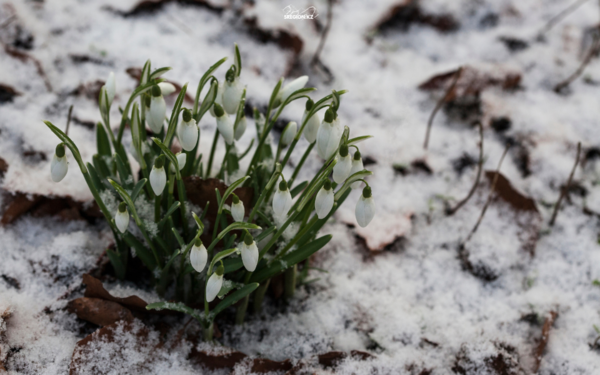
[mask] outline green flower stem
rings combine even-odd
[[[268,263],[270,264],[277,260],[281,259],[299,240],[305,234],[312,228],[317,221],[318,217],[314,215],[309,222],[302,226],[302,230],[298,232],[294,238]]]
[[[266,186],[263,190],[252,210],[249,215],[248,222],[252,222],[254,216],[258,211],[263,202],[272,186],[274,186],[278,176],[281,171],[281,164],[276,163],[275,167],[275,171]]]
[[[232,147],[232,146],[226,144],[226,148],[222,163],[221,162],[221,166],[217,175],[217,178],[224,179],[224,170],[225,168],[228,155]]]
[[[182,225],[184,238],[188,239],[188,225],[187,221],[186,212],[185,197],[186,197],[184,184],[182,179],[180,175],[180,177],[177,181],[178,194],[180,205],[179,209],[181,214]]]
[[[289,300],[293,297],[296,287],[297,264],[293,265],[295,266],[289,268],[285,270],[284,275],[284,297]]]
[[[271,279],[268,279],[268,280],[264,282],[259,286],[254,295],[254,312],[255,314],[259,314],[262,310],[262,305],[266,292],[267,291],[270,284]]]
[[[215,129],[215,135],[213,139],[207,167],[206,170],[205,179],[209,178],[212,167],[215,152],[218,140],[219,135],[219,131]]]
[[[317,142],[312,142],[309,146],[303,155],[299,163],[296,167],[291,177],[288,182],[288,186],[291,190],[292,189],[292,185],[296,178],[299,172],[306,160],[311,151],[314,147],[316,143]],[[290,147],[290,149],[294,146],[296,145],[293,143],[298,141],[295,139]],[[288,158],[287,154],[285,159],[283,160],[287,162],[287,156]]]
[[[169,207],[173,204],[174,196],[173,198],[175,179],[175,174],[169,172],[168,187],[167,207]],[[163,193],[164,195],[164,190]]]
[[[244,324],[245,316],[249,302],[249,295],[248,295],[242,299],[238,304],[236,314],[236,318],[235,323],[236,325],[240,325]]]
[[[160,211],[161,199],[162,195],[157,195],[159,196],[155,196],[154,218],[155,223],[159,223],[160,219]]]

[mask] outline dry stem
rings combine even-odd
[[[556,204],[550,221],[549,226],[553,226],[555,222],[561,204],[570,187],[576,168],[579,162],[581,149],[581,142],[578,142],[576,160],[574,165],[569,176],[566,186],[562,190],[558,200]]]
[[[426,134],[423,148],[427,150],[430,135],[431,127],[436,114],[445,102],[447,101],[454,89],[462,72],[463,67],[459,67],[454,76],[452,83],[448,89],[445,94],[438,102],[432,113],[429,118],[427,126]]]

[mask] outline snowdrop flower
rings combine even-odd
[[[182,120],[178,127],[178,135],[179,141],[181,145],[184,150],[189,151],[193,150],[197,143],[199,134],[199,129],[189,110],[186,107],[183,111]]]
[[[272,205],[275,216],[281,217],[287,214],[292,205],[292,197],[285,180],[282,180],[279,184],[277,190],[274,195]]]
[[[213,105],[215,113],[217,120],[217,128],[225,140],[227,144],[231,145],[234,140],[234,130],[233,125],[234,125],[228,115],[220,104],[216,103]]]
[[[118,207],[118,209],[115,215],[114,220],[115,218],[115,223],[117,227],[121,233],[125,233],[127,231],[129,223],[130,217],[129,213],[127,209],[127,206],[125,202],[121,202]]]
[[[211,276],[208,280],[206,287],[206,298],[207,302],[212,302],[218,294],[221,288],[223,283],[223,279],[224,269],[222,263]]]
[[[243,243],[240,246],[241,255],[244,266],[249,272],[253,272],[256,268],[258,262],[259,252],[256,244],[252,237],[249,233],[246,233]]]
[[[355,211],[356,219],[358,223],[361,227],[366,227],[370,223],[374,216],[375,212],[374,199],[373,201],[371,189],[368,185],[363,190],[363,192],[357,204]]]
[[[361,157],[361,153],[358,149],[354,154],[352,162],[352,166],[350,171],[350,175],[354,175],[353,174],[363,170],[364,169],[363,162]],[[360,188],[361,184],[361,181],[357,181],[351,184],[352,189],[356,189]]]
[[[247,126],[247,122],[246,118],[244,114],[242,114],[242,116],[239,121],[235,130],[235,132],[234,136],[235,140],[239,140],[242,137],[246,130]]]
[[[332,156],[338,147],[343,131],[338,121],[335,121],[335,116],[333,111],[330,107],[325,113],[325,117],[318,130],[317,135],[317,150],[320,157],[327,160]]]
[[[154,85],[152,89],[152,94],[150,106],[150,110],[148,114],[147,119],[149,125],[152,131],[156,134],[160,133],[163,128],[163,124],[166,114],[166,105],[161,89],[158,85]]]
[[[157,196],[162,193],[166,185],[167,180],[166,173],[164,169],[164,157],[165,156],[161,155],[155,159],[154,165],[150,173],[149,179],[153,191]]]
[[[280,144],[281,142],[282,147],[287,147],[292,141],[296,135],[297,131],[297,123],[293,121],[288,123],[284,130],[280,139]]]
[[[334,203],[334,195],[330,180],[326,179],[324,184],[317,194],[315,200],[315,210],[319,219],[323,219],[328,215],[332,208]]]
[[[224,83],[223,92],[222,102],[224,108],[227,113],[232,114],[236,113],[241,99],[242,93],[242,89],[237,76],[236,71],[233,65],[226,74],[226,82]]]
[[[233,198],[232,197],[231,214],[233,218],[236,222],[242,222],[244,221],[245,209],[243,203],[236,194],[232,194]]]
[[[285,102],[291,94],[300,89],[304,88],[304,87],[308,81],[308,76],[305,75],[298,78],[289,83],[279,90],[275,103],[276,103],[275,107],[279,106]]]
[[[157,84],[160,87],[163,97],[172,94],[176,89],[174,85],[168,82],[161,82]]]
[[[352,161],[348,151],[348,145],[344,144],[340,146],[338,157],[338,161],[333,169],[333,178],[336,183],[340,184],[346,180],[350,175],[351,170],[352,166]]]
[[[197,272],[202,272],[205,267],[207,263],[208,253],[207,255],[207,250],[200,239],[198,238],[195,242],[191,249],[189,258],[192,266]]]
[[[185,167],[186,161],[186,154],[180,152],[175,155],[177,159],[179,170],[181,170]],[[175,168],[174,164],[171,164],[170,169],[172,173],[175,173]]]
[[[306,140],[310,143],[312,143],[316,141],[320,123],[319,119],[316,113],[309,118],[307,122],[303,131],[303,134]],[[309,98],[306,103],[305,110],[301,122],[302,125],[307,117],[314,104],[314,102]]]
[[[66,157],[65,151],[65,147],[63,143],[60,143],[56,148],[55,153],[51,162],[51,177],[54,182],[60,182],[66,175],[68,171],[68,163]]]
[[[115,96],[116,89],[116,85],[114,73],[110,72],[106,82],[104,86],[105,86],[106,93],[108,97],[108,102],[109,106],[111,105]]]
[[[215,106],[214,104],[218,104],[223,107],[223,101],[224,85],[220,82],[217,86],[217,93],[214,102],[213,106],[209,109],[210,114],[214,117],[217,117],[215,113]]]

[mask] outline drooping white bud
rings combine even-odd
[[[239,81],[237,77],[231,83],[227,81],[223,83],[223,99],[222,97],[223,106],[226,112],[232,115],[236,113],[239,106],[243,90]]]
[[[149,178],[150,183],[153,191],[157,196],[162,193],[166,185],[167,180],[166,173],[164,169],[164,157],[161,155],[156,159],[153,167],[150,173]]]
[[[182,170],[185,166],[186,162],[186,158],[187,158],[185,153],[180,152],[175,155],[177,159],[179,170]],[[170,168],[171,172],[175,173],[175,167],[173,163],[172,162]]]
[[[353,157],[351,170],[349,175],[353,175],[353,174],[363,170],[365,168],[364,167],[360,151],[357,150],[354,155]],[[362,183],[361,181],[356,181],[351,184],[352,189],[359,189]]]
[[[224,268],[221,264],[214,273],[210,276],[206,286],[206,298],[207,302],[212,302],[218,294],[221,289],[223,282],[223,278]]]
[[[330,180],[327,179],[323,187],[319,191],[316,196],[315,201],[315,210],[317,215],[319,219],[323,219],[328,215],[332,208],[334,203],[334,193],[331,184]]]
[[[163,124],[165,119],[166,113],[166,104],[160,88],[157,84],[152,89],[152,94],[149,113],[148,112],[147,120],[148,124],[152,131],[156,134],[160,133],[163,128]]]
[[[309,118],[307,122],[303,131],[303,134],[306,140],[310,143],[312,143],[316,141],[320,123],[318,115],[316,113]],[[305,110],[303,115],[301,124],[303,124],[307,117],[314,104],[312,100],[308,99],[307,101]]]
[[[249,233],[246,233],[244,240],[240,245],[240,250],[243,263],[247,271],[252,272],[255,270],[257,265],[259,256],[259,252],[256,244],[252,237]]]
[[[65,147],[61,142],[56,148],[55,153],[51,162],[51,177],[54,182],[60,182],[66,175],[68,171],[68,164],[65,152]]]
[[[221,105],[215,103],[213,107],[215,108],[215,113],[217,121],[217,128],[223,137],[227,144],[231,145],[234,140],[234,132],[233,123],[228,114],[224,110]]]
[[[287,214],[293,203],[292,200],[291,194],[287,185],[286,181],[282,180],[279,184],[274,195],[272,205],[275,216],[281,217]]]
[[[157,85],[160,87],[163,97],[172,94],[174,91],[175,93],[176,88],[174,85],[168,82],[161,82]]]
[[[233,218],[236,222],[242,222],[244,221],[245,209],[243,202],[241,201],[237,195],[233,194],[233,196],[231,208],[231,214]]]
[[[363,192],[357,203],[355,211],[356,219],[358,223],[361,227],[366,227],[370,223],[374,216],[375,212],[375,207],[374,202],[371,191],[371,188],[368,186],[363,189]]]
[[[293,121],[288,123],[283,132],[280,141],[282,147],[287,147],[292,141],[296,135],[298,126],[296,122]]]
[[[296,91],[304,87],[308,81],[309,77],[305,75],[298,78],[287,84],[281,88],[277,95],[278,102],[282,104],[292,94]]]
[[[196,122],[192,117],[191,113],[188,109],[184,109],[183,114],[183,121],[179,124],[177,133],[179,141],[181,145],[184,150],[189,151],[193,150],[197,143],[199,134],[199,129]]]
[[[338,159],[333,169],[333,178],[336,183],[340,184],[344,182],[350,175],[352,164],[351,156],[349,154],[347,145],[343,144],[340,148],[338,155]]]
[[[118,207],[118,209],[116,213],[114,218],[115,220],[115,224],[121,233],[125,233],[127,231],[130,219],[130,216],[125,202],[121,202]]]
[[[223,83],[219,83],[217,87],[217,93],[215,98],[214,103],[209,110],[210,114],[214,117],[217,117],[215,113],[215,108],[214,104],[218,104],[223,107],[223,97],[224,87]]]
[[[108,97],[109,106],[111,105],[115,96],[116,88],[115,76],[113,72],[110,72],[108,76],[107,80],[105,84],[106,93]]]
[[[343,131],[338,121],[334,120],[333,110],[329,109],[326,112],[325,117],[318,130],[316,142],[317,142],[317,150],[320,157],[327,160],[332,156],[338,147]]]
[[[239,140],[242,137],[246,130],[247,126],[247,120],[245,116],[246,115],[242,115],[237,125],[234,136],[235,140]]]
[[[197,239],[192,248],[190,252],[190,262],[193,268],[198,272],[202,272],[206,266],[208,257],[207,250],[200,239]]]

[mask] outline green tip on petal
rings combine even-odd
[[[154,97],[158,97],[162,95],[162,92],[159,86],[158,85],[154,85],[152,88],[152,96]]]
[[[151,99],[150,96],[145,96],[144,99],[144,103],[146,107],[150,107],[151,103]]]
[[[244,238],[244,243],[248,246],[250,246],[253,242],[254,241],[252,236],[247,232]]]
[[[203,243],[202,242],[200,238],[196,239],[196,240],[194,244],[195,247],[199,247],[202,246]]]
[[[309,98],[306,102],[305,108],[307,112],[311,110],[314,104],[313,100]]]
[[[334,120],[334,114],[332,109],[330,108],[325,112],[324,121],[330,123]]]
[[[224,267],[221,263],[216,270],[217,271],[215,271],[218,276],[222,276],[224,273]]]
[[[238,204],[240,202],[239,197],[235,194],[232,193],[232,198],[233,204]]]
[[[192,114],[190,110],[186,108],[184,108],[182,117],[184,122],[188,122],[191,121],[192,117]]]
[[[125,202],[121,202],[118,207],[119,212],[123,213],[124,212],[127,210],[127,204]]]
[[[343,144],[340,146],[339,153],[341,157],[346,157],[348,154],[349,153],[348,146],[347,144]]]
[[[65,147],[63,143],[61,143],[56,146],[56,148],[55,153],[57,157],[61,158],[65,156]]]
[[[217,117],[220,117],[224,115],[224,111],[222,106],[220,104],[216,103],[214,103],[214,112]]]
[[[235,65],[232,65],[228,71],[226,73],[226,78],[227,82],[231,83],[232,82],[235,80],[236,73],[236,69]]]
[[[284,191],[288,190],[288,188],[287,184],[285,180],[282,180],[279,184],[279,189],[280,191]]]
[[[326,191],[332,190],[331,189],[332,185],[330,180],[328,179],[326,179],[324,184],[323,187]]]
[[[162,168],[164,165],[164,157],[165,156],[161,155],[160,156],[156,158],[154,163],[154,167],[158,169]]]
[[[361,154],[359,150],[357,150],[354,154],[354,160],[361,160]]]
[[[370,198],[372,195],[371,187],[367,186],[363,189],[363,193],[362,194],[364,198]]]

